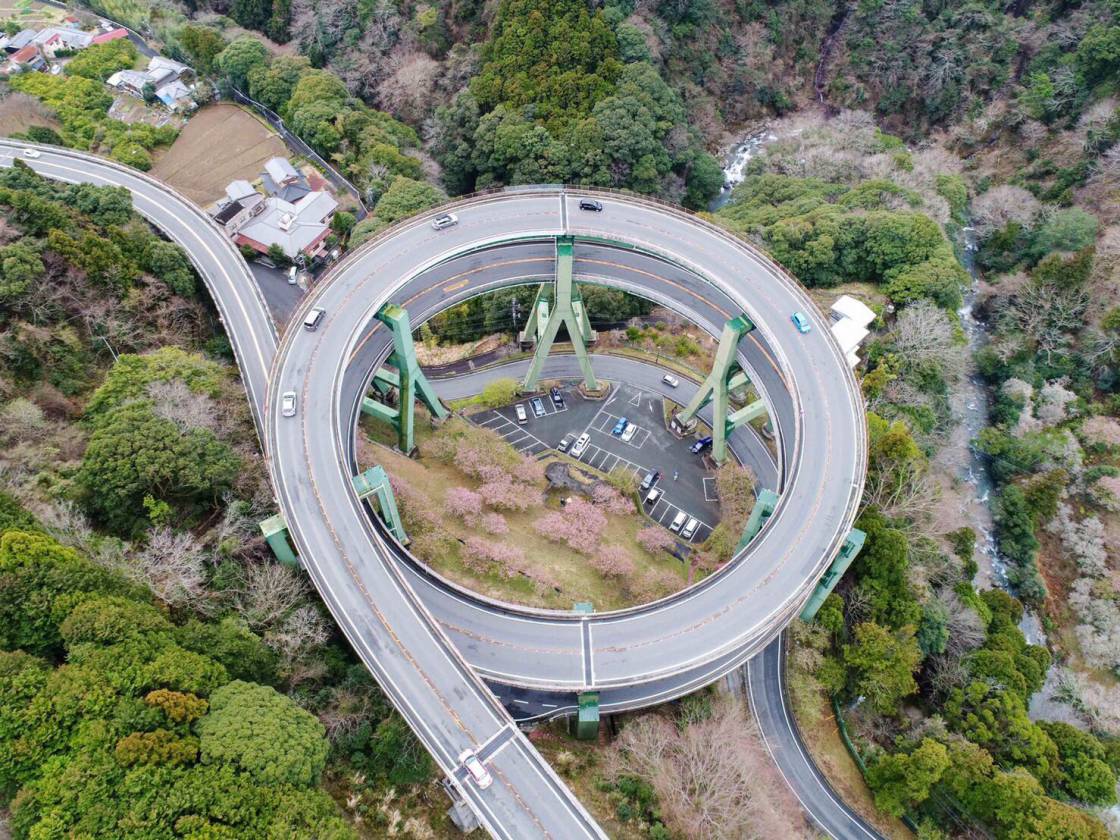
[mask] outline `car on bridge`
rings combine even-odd
[[[459,761],[463,764],[472,779],[480,789],[487,789],[492,783],[492,777],[473,750],[467,749],[462,752],[459,757]]]
[[[431,223],[433,229],[438,231],[448,228],[457,224],[459,220],[455,214],[450,213],[447,213],[436,216]]]
[[[287,417],[295,416],[297,408],[295,391],[288,391],[283,394],[281,408],[282,416]]]
[[[811,328],[811,324],[807,317],[802,312],[794,312],[791,316],[791,320],[800,333],[805,334],[810,332]]]

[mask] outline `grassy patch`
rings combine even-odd
[[[547,512],[561,510],[561,499],[570,492],[548,491],[545,481],[535,486],[540,498],[526,511],[502,511],[509,533],[487,539],[520,548],[530,566],[554,585],[542,586],[527,574],[506,574],[494,564],[481,572],[465,558],[463,541],[479,534],[479,527],[447,512],[445,501],[448,489],[455,487],[477,488],[477,483],[453,465],[430,455],[440,436],[460,434],[465,425],[463,420],[453,420],[440,430],[433,430],[422,411],[417,413],[416,442],[422,456],[413,460],[391,449],[396,435],[389,426],[363,417],[361,428],[367,441],[381,445],[360,447],[361,467],[380,462],[393,477],[406,483],[412,496],[424,502],[419,533],[414,535],[413,551],[440,574],[483,595],[540,608],[569,609],[578,601],[591,601],[598,610],[616,609],[665,595],[684,586],[687,579],[684,565],[666,554],[652,555],[637,545],[636,534],[649,523],[638,511],[630,515],[606,514],[607,523],[600,545],[623,547],[634,563],[636,574],[621,581],[604,576],[593,567],[590,559],[562,544],[550,541],[537,531],[533,524]],[[417,519],[397,493],[407,527]],[[580,469],[594,473],[581,464]]]

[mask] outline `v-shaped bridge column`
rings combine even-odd
[[[761,400],[729,414],[730,392],[747,384],[749,380],[737,360],[737,346],[742,337],[755,328],[746,315],[739,315],[725,323],[712,369],[694,397],[677,417],[682,426],[692,420],[700,409],[709,402],[713,402],[712,441],[712,456],[718,464],[725,460],[727,452],[727,437],[731,431],[766,411],[765,405]]]
[[[408,312],[397,304],[387,304],[375,316],[392,331],[394,348],[386,363],[394,370],[382,366],[374,375],[373,386],[383,392],[394,386],[398,391],[398,405],[396,409],[367,397],[362,404],[363,412],[393,425],[398,433],[398,446],[402,452],[409,453],[414,449],[414,426],[415,400],[420,399],[436,419],[445,419],[448,413],[420,368],[415,353]]]
[[[572,237],[558,237],[556,241],[556,274],[554,287],[543,285],[538,293],[523,334],[527,340],[536,332],[537,341],[534,357],[523,383],[525,390],[531,391],[536,389],[544,363],[554,342],[561,324],[566,325],[587,389],[596,389],[598,385],[592,370],[586,347],[593,335],[581,297],[573,281],[573,253],[574,241]]]

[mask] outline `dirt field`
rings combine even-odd
[[[21,93],[12,93],[0,100],[0,135],[9,136],[14,133],[26,131],[32,125],[46,126],[58,130],[61,124],[51,115],[50,110],[35,98]]]
[[[173,145],[158,158],[151,172],[153,176],[168,183],[199,204],[206,205],[218,199],[229,182],[236,179],[257,180],[263,170],[264,162],[274,156],[288,156],[289,152],[281,139],[262,123],[236,106],[220,104],[206,107],[191,118]]]

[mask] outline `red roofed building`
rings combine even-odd
[[[15,70],[21,70],[25,68],[30,68],[36,70],[41,70],[46,67],[46,63],[37,44],[31,44],[15,52],[9,59],[11,68]]]
[[[93,37],[92,44],[100,44],[128,37],[128,30],[119,27]]]

